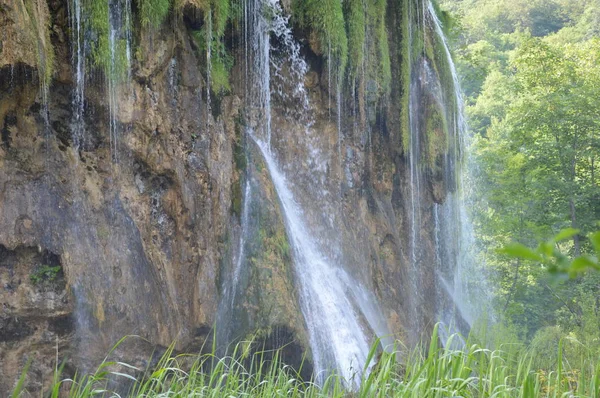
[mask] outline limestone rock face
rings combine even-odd
[[[31,67],[37,67],[38,63],[37,45],[38,37],[37,29],[33,26],[37,22],[35,17],[40,16],[43,24],[47,24],[48,12],[48,8],[46,2],[29,2],[25,0],[2,0],[0,3],[0,26],[2,26],[3,33],[0,39],[0,67],[13,67],[19,64],[27,65]],[[41,13],[37,11],[41,8]]]
[[[36,47],[26,44],[25,28],[31,23],[21,18],[14,2],[0,4],[1,30],[13,35],[3,40],[0,75],[0,128],[0,273],[2,280],[0,334],[0,390],[9,392],[33,349],[45,358],[33,364],[37,387],[51,378],[54,358],[70,357],[74,365],[85,369],[95,365],[123,335],[138,335],[152,342],[145,352],[135,352],[141,358],[149,358],[154,346],[166,346],[177,340],[177,349],[199,349],[216,318],[219,265],[225,256],[227,237],[232,222],[231,193],[234,174],[232,152],[239,101],[235,96],[224,98],[219,116],[215,118],[203,98],[203,82],[199,59],[185,27],[169,34],[155,33],[137,60],[131,82],[122,86],[115,123],[119,125],[117,137],[111,136],[108,103],[102,82],[86,86],[85,135],[77,148],[71,135],[73,82],[70,78],[68,42],[54,37],[54,51],[62,57],[56,79],[50,85],[46,103],[40,92],[36,54],[16,50]],[[49,288],[33,286],[31,280],[50,255],[60,267],[60,284]],[[66,2],[53,3],[52,14],[56,29],[65,37],[68,31]]]
[[[182,0],[183,22],[151,31],[140,30],[130,80],[118,86],[118,101],[111,114],[105,82],[99,71],[87,81],[85,93],[85,134],[77,143],[72,134],[74,88],[66,1],[0,0],[0,205],[0,391],[10,391],[29,357],[35,357],[28,381],[29,391],[36,391],[49,382],[56,359],[70,358],[65,372],[92,369],[122,336],[135,335],[147,340],[126,341],[117,352],[121,359],[144,366],[156,347],[165,347],[176,341],[177,350],[199,350],[219,320],[237,331],[236,337],[254,337],[268,346],[288,345],[287,359],[294,363],[308,347],[307,331],[300,310],[285,223],[273,185],[257,150],[243,141],[241,120],[253,111],[244,109],[244,75],[238,62],[232,73],[232,93],[208,98],[204,68],[206,61],[190,31],[203,23],[204,0]],[[349,272],[367,285],[380,301],[388,327],[398,338],[406,338],[411,321],[408,308],[416,302],[407,294],[409,253],[409,173],[400,138],[398,87],[393,87],[389,105],[369,127],[347,116],[336,120],[335,94],[327,92],[327,72],[319,59],[311,59],[305,85],[314,119],[302,120],[293,111],[299,105],[285,96],[273,97],[273,144],[280,162],[287,164],[299,201],[305,205],[308,225],[335,221],[326,233],[335,237]],[[247,270],[240,278],[236,305],[223,315],[224,280],[230,278],[239,247],[243,181],[247,168],[253,169],[253,219],[261,221],[250,227],[253,239],[247,243]],[[430,247],[421,262],[433,264],[432,219],[421,220],[420,240]],[[424,210],[444,200],[438,181],[432,178],[421,205]],[[49,70],[43,53],[56,57],[47,95],[39,88]],[[315,204],[309,192],[317,183],[328,201]],[[417,309],[425,324],[433,319],[432,308]],[[234,59],[242,59],[243,49],[233,47]],[[433,281],[432,269],[424,269],[425,279]],[[317,163],[319,153],[329,160]]]

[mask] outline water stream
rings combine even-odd
[[[249,107],[255,112],[255,126],[247,130],[247,135],[260,151],[277,194],[291,248],[300,305],[309,337],[313,364],[318,381],[323,381],[330,371],[334,371],[343,377],[349,386],[358,386],[375,333],[380,336],[390,335],[374,296],[348,273],[338,259],[332,259],[322,248],[319,230],[329,228],[314,220],[309,224],[306,219],[308,209],[303,207],[283,170],[293,173],[298,168],[294,161],[284,165],[277,162],[278,154],[273,144],[271,95],[286,96],[288,91],[302,107],[296,111],[296,116],[306,124],[306,144],[316,170],[323,169],[321,153],[310,145],[312,120],[310,105],[304,87],[304,78],[308,68],[300,53],[299,46],[293,38],[288,22],[278,2],[274,0],[251,0],[248,6],[253,24],[247,36],[251,38],[252,68],[253,75]],[[246,229],[244,223],[249,223],[247,208],[251,194],[251,184],[246,180],[242,216],[242,236],[234,273],[233,284],[235,290],[243,262]],[[318,177],[314,187],[308,187],[309,194],[322,195]],[[270,36],[277,37],[278,49],[272,48]],[[284,67],[290,72],[285,77],[281,74]],[[324,218],[325,222],[331,222],[330,218]]]
[[[370,302],[371,297],[366,294],[360,295],[355,294],[356,281],[340,266],[333,265],[330,261],[319,249],[319,244],[315,241],[314,236],[303,221],[303,211],[296,201],[284,174],[280,170],[267,143],[253,136],[264,158],[277,193],[285,219],[287,232],[293,251],[293,259],[300,290],[301,307],[309,335],[313,359],[313,363],[318,380],[322,381],[328,375],[326,371],[334,369],[351,385],[355,386],[359,383],[372,340],[367,329],[361,323],[361,319],[364,315],[359,309],[376,308],[375,303]],[[381,329],[382,322],[373,322],[370,326],[372,330]],[[379,319],[372,309],[368,315],[372,319]],[[360,303],[357,308],[353,303]]]
[[[85,127],[84,120],[85,98],[85,34],[83,24],[82,5],[80,0],[73,0],[69,2],[69,10],[71,34],[71,59],[74,76],[75,88],[72,103],[72,117],[71,126],[74,146],[78,151],[85,143]]]

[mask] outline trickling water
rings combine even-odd
[[[411,269],[409,274],[411,292],[410,297],[412,301],[410,305],[411,310],[412,328],[419,333],[423,328],[418,306],[424,299],[421,295],[423,291],[422,286],[419,253],[420,249],[418,231],[422,229],[421,220],[421,180],[420,157],[421,149],[420,138],[421,134],[418,115],[420,103],[418,96],[420,82],[415,77],[415,62],[412,49],[414,36],[424,34],[423,26],[419,26],[419,11],[415,12],[413,3],[409,1],[408,10],[409,26],[408,30],[409,38],[408,62],[411,69],[410,80],[410,89],[408,102],[410,138],[408,153],[410,192],[410,245]],[[416,19],[417,23],[413,23]]]
[[[300,55],[300,47],[293,38],[288,22],[289,17],[285,17],[278,0],[251,0],[243,7],[249,12],[246,37],[251,41],[250,46],[252,65],[249,69],[251,80],[247,105],[251,111],[247,136],[255,143],[263,157],[279,200],[291,248],[301,309],[305,320],[313,359],[313,365],[319,380],[323,381],[329,371],[336,371],[346,380],[349,387],[355,387],[359,382],[369,352],[372,334],[388,335],[386,323],[381,316],[375,297],[346,272],[341,264],[336,264],[324,251],[312,224],[307,223],[306,210],[297,200],[283,170],[294,170],[296,165],[292,162],[279,165],[272,140],[272,119],[271,110],[272,96],[277,95],[279,100],[286,100],[290,91],[296,104],[301,104],[301,108],[297,110],[297,120],[306,124],[304,144],[308,147],[309,164],[315,168],[315,176],[323,175],[324,163],[318,150],[310,144],[312,119],[308,97],[304,87],[304,80],[308,67]],[[243,258],[248,231],[250,199],[252,195],[251,174],[246,179],[244,190],[240,245],[234,267],[233,278],[228,295],[233,308],[233,296],[245,263]],[[271,34],[277,38],[278,48],[272,48],[270,40]],[[323,189],[312,189],[318,195],[326,195]],[[324,181],[318,176],[316,184]],[[325,222],[334,224],[329,217]]]
[[[303,221],[303,213],[289,188],[285,176],[280,172],[269,147],[265,142],[253,137],[264,158],[277,193],[286,222],[286,228],[293,251],[293,260],[299,282],[301,307],[308,331],[317,379],[322,382],[327,375],[325,372],[335,369],[347,382],[349,386],[356,387],[359,383],[370,346],[370,340],[367,336],[367,332],[360,321],[362,315],[352,302],[360,303],[369,296],[355,295],[353,279],[340,267],[332,265],[318,248],[318,244]],[[362,307],[366,309],[375,304],[363,302]],[[381,322],[371,326],[372,330],[381,328]],[[370,316],[377,312],[370,309]]]
[[[445,92],[440,78],[426,57],[422,55],[414,60],[411,52],[411,68],[416,69],[411,72],[411,89],[409,102],[410,124],[410,139],[409,158],[411,197],[411,256],[413,264],[412,288],[417,292],[421,291],[422,282],[419,277],[421,268],[427,266],[422,262],[421,253],[425,248],[420,245],[419,231],[423,228],[424,210],[421,205],[425,189],[422,185],[426,179],[423,171],[421,122],[419,118],[423,111],[419,92],[424,86],[434,103],[446,118],[448,129],[448,144],[444,158],[446,197],[442,204],[434,204],[431,216],[434,226],[433,236],[435,247],[435,277],[439,287],[435,304],[438,320],[444,323],[449,333],[459,332],[467,333],[473,323],[475,313],[485,307],[488,300],[484,292],[485,281],[479,282],[481,287],[477,292],[472,288],[472,284],[466,279],[468,275],[478,275],[481,279],[483,275],[469,250],[474,244],[470,221],[467,215],[465,201],[467,200],[464,181],[467,172],[462,158],[468,133],[464,112],[459,80],[440,21],[431,2],[424,3],[421,10],[410,6],[410,11],[415,13],[417,25],[409,28],[410,36],[431,34],[443,49],[442,67],[447,69],[452,80],[452,92]],[[478,301],[478,306],[474,306],[474,301]],[[413,21],[413,14],[408,17]]]
[[[75,83],[75,88],[72,103],[72,120],[71,124],[73,143],[76,150],[80,149],[84,145],[85,135],[84,115],[85,99],[85,37],[82,22],[82,13],[81,0],[73,0],[69,2],[70,25],[71,31],[71,59]]]
[[[243,207],[241,217],[241,226],[242,230],[240,234],[239,246],[239,250],[235,264],[233,275],[233,279],[231,284],[230,301],[231,308],[233,308],[241,271],[242,271],[242,266],[245,259],[245,255],[246,241],[248,233],[249,217],[251,202],[252,199],[251,194],[251,182],[249,178],[246,178],[244,193],[242,198],[243,202]]]
[[[206,63],[207,61],[206,72],[207,76],[206,83],[207,111],[207,115],[209,115],[211,111],[211,91],[212,57],[213,28],[212,23],[212,12],[208,11],[206,18],[206,26],[207,24],[206,33]],[[207,118],[207,123],[208,123],[210,118]]]
[[[469,328],[473,326],[474,314],[484,309],[489,313],[489,308],[485,308],[488,302],[484,289],[485,283],[482,270],[477,268],[473,255],[468,249],[474,247],[474,238],[470,221],[466,209],[465,175],[468,171],[462,164],[461,157],[464,151],[468,135],[468,128],[464,114],[464,105],[457,72],[439,19],[431,3],[428,3],[428,13],[444,50],[453,82],[455,111],[452,115],[455,133],[453,142],[455,157],[450,159],[449,166],[455,170],[457,190],[451,193],[443,206],[444,219],[444,241],[452,243],[453,249],[446,257],[454,266],[451,274],[446,276],[440,273],[439,277],[450,300],[441,310],[441,315],[446,323],[453,321],[457,330],[460,330],[460,321],[466,322]],[[466,279],[468,274],[479,275],[479,291],[474,291]],[[478,305],[474,305],[473,299],[477,299]]]
[[[477,270],[473,257],[467,250],[474,245],[470,221],[467,216],[465,204],[463,154],[468,134],[458,76],[439,20],[431,2],[410,3],[408,11],[409,25],[409,42],[413,47],[426,45],[427,39],[436,42],[443,50],[440,59],[429,59],[424,48],[422,53],[416,54],[411,47],[408,52],[411,71],[409,99],[408,103],[410,135],[408,158],[410,193],[410,217],[411,297],[415,331],[419,332],[424,328],[417,307],[428,306],[435,308],[437,320],[444,323],[449,333],[459,332],[467,333],[473,323],[475,310],[472,297],[473,291],[465,279],[467,275],[482,275],[481,270]],[[429,181],[425,155],[427,131],[424,131],[422,117],[427,111],[427,106],[433,107],[442,114],[447,123],[447,146],[443,158],[445,198],[442,204],[434,204],[430,211],[423,206],[428,190],[424,184]],[[434,221],[433,239],[435,247],[435,263],[431,277],[437,279],[435,283],[438,287],[435,299],[422,296],[425,271],[430,266],[425,260],[428,248],[422,245],[425,224],[430,218]],[[445,75],[438,70],[446,70],[452,80],[451,90],[445,90],[441,80]],[[483,293],[479,293],[477,299],[484,306],[488,301]],[[424,96],[432,101],[428,106]]]
[[[126,105],[125,100],[130,100],[123,95],[130,92],[131,66],[131,4],[130,0],[110,0],[108,17],[109,27],[109,45],[110,61],[107,79],[108,81],[108,91],[110,122],[110,138],[111,158],[114,163],[118,164],[119,160],[119,141],[122,133],[119,120],[119,112],[120,108]]]

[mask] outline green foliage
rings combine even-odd
[[[595,251],[595,255],[587,255],[578,256],[572,259],[560,251],[559,244],[564,241],[572,239],[580,234],[580,230],[569,228],[562,231],[552,239],[546,242],[540,243],[536,249],[529,248],[521,244],[515,243],[507,246],[501,250],[504,253],[516,258],[534,261],[542,264],[552,273],[562,275],[567,275],[572,278],[590,269],[600,271],[600,263],[598,259],[600,258],[600,231],[589,235],[589,240],[593,246]]]
[[[89,28],[91,29],[94,43],[92,50],[92,58],[96,66],[100,67],[105,71],[107,71],[110,63],[109,32],[109,10],[107,1],[100,1],[86,0],[84,4],[84,8],[88,17]]]
[[[224,45],[223,38],[215,35],[219,29],[212,25],[214,29],[210,35],[210,43],[211,49],[210,54],[210,65],[206,66],[210,69],[210,78],[211,90],[215,93],[220,94],[230,92],[231,88],[229,80],[231,68],[233,67],[233,57],[229,54]],[[208,30],[211,24],[207,24],[200,30],[192,32],[194,38],[199,49],[202,54],[208,54],[208,42],[207,38]]]
[[[232,7],[231,0],[207,0],[204,2],[200,3],[205,14],[204,26],[199,30],[192,32],[194,38],[201,54],[207,54],[207,61],[211,62],[207,66],[207,77],[210,76],[210,87],[213,92],[217,94],[221,94],[229,92],[231,88],[229,80],[230,72],[234,62],[233,58],[225,48],[224,39],[225,30],[228,22],[234,17],[235,8]],[[208,47],[210,44],[210,53]]]
[[[40,1],[32,0],[25,0],[24,2],[26,15],[32,23],[33,33],[33,37],[37,43],[37,62],[40,84],[44,90],[48,89],[55,71],[55,51],[50,38],[51,26],[50,16],[48,10],[48,6]]]
[[[16,385],[11,395],[11,398],[17,398],[21,397],[23,392],[24,392],[24,388],[26,377],[30,367],[33,360],[32,356],[27,362],[25,365],[21,375],[18,380]]]
[[[229,54],[225,53],[221,53],[216,56],[211,58],[211,88],[214,92],[218,93],[222,93],[231,91],[231,88],[229,80],[230,72],[233,65],[233,59]]]
[[[107,78],[117,81],[123,80],[127,75],[127,41],[123,38],[116,38],[115,47],[111,49],[109,33],[110,29],[109,22],[109,10],[108,1],[84,0],[83,7],[85,14],[87,17],[86,21],[91,32],[91,58],[93,66],[103,71]]]
[[[402,146],[405,153],[409,152],[410,144],[410,98],[411,76],[411,53],[412,43],[408,39],[411,35],[410,28],[409,13],[405,11],[402,15],[401,27],[402,25],[402,37],[407,39],[402,40],[400,53],[401,55],[400,64],[401,72],[401,105],[400,109],[401,113],[401,124]],[[410,6],[410,0],[403,0],[403,9],[407,11]]]
[[[598,15],[598,2],[594,0],[509,1],[505,0],[465,0],[460,2],[442,1],[442,6],[456,18],[455,56],[467,97],[467,111],[471,128],[475,134],[470,150],[473,174],[468,182],[474,200],[470,207],[475,224],[478,249],[494,277],[494,294],[498,313],[522,332],[525,339],[533,339],[538,329],[559,326],[565,338],[573,336],[591,346],[595,335],[589,325],[597,325],[600,318],[597,305],[600,294],[596,288],[583,288],[599,277],[581,271],[595,267],[597,255],[590,236],[600,218],[597,166],[600,143],[597,136],[600,104],[596,93],[600,84],[600,45],[587,15]],[[581,231],[568,239],[558,236],[549,242],[544,239],[568,228]]]
[[[143,26],[149,26],[155,28],[159,27],[164,21],[168,15],[172,5],[172,0],[137,0],[139,12],[139,18]]]
[[[344,4],[344,17],[346,21],[346,29],[348,40],[348,79],[354,85],[358,80],[359,95],[368,101],[372,106],[380,97],[388,94],[391,86],[391,66],[389,45],[385,19],[387,4],[387,0],[378,0],[371,2],[364,2],[360,0],[350,0]]]
[[[449,133],[446,118],[442,110],[434,106],[433,105],[426,120],[426,137],[427,143],[426,158],[428,166],[432,169],[436,170],[436,163],[439,157],[448,151],[448,135]]]
[[[343,15],[342,4],[340,0],[296,0],[294,3],[294,15],[302,27],[309,27],[316,32],[322,54],[326,57],[328,62],[335,72],[339,83],[343,77],[348,60],[348,39],[346,33],[344,14]],[[357,34],[356,30],[361,28],[353,25],[353,36]],[[355,24],[356,20],[351,23]]]
[[[377,82],[378,90],[378,95],[388,95],[391,84],[391,65],[390,54],[387,31],[385,19],[387,6],[387,0],[377,0],[367,5],[367,11],[369,31],[369,39],[365,44],[366,48],[369,49],[368,56],[369,61],[367,70],[373,80]]]
[[[360,73],[360,69],[364,61],[366,30],[365,10],[364,9],[362,0],[347,0],[345,4],[346,28],[348,33],[349,75],[351,79],[355,78]]]
[[[67,396],[71,398],[87,398],[100,393],[110,397],[114,381],[132,382],[129,397],[196,396],[219,397],[245,396],[260,397],[323,397],[340,398],[349,396],[366,397],[518,397],[529,398],[553,396],[593,397],[600,387],[600,372],[598,360],[584,350],[572,350],[558,329],[549,329],[536,336],[534,347],[528,348],[519,344],[506,344],[494,351],[468,340],[462,349],[453,348],[459,340],[460,336],[450,336],[444,347],[440,345],[436,326],[428,348],[423,347],[409,352],[401,346],[388,347],[388,351],[381,352],[378,340],[374,343],[367,358],[364,377],[355,391],[349,393],[343,379],[335,374],[328,377],[322,386],[301,379],[300,375],[282,361],[282,352],[260,350],[255,341],[243,341],[236,345],[229,356],[218,358],[214,344],[211,352],[197,355],[174,354],[173,344],[154,367],[143,370],[121,362],[105,361],[91,375],[79,375],[73,380],[61,380],[57,384],[69,389]],[[543,353],[543,369],[535,368],[538,353]],[[365,371],[372,364],[371,372]]]
[[[61,270],[61,266],[40,265],[35,271],[30,274],[30,281],[35,285],[39,285],[45,283],[49,283],[54,282],[57,278]]]
[[[212,21],[214,36],[221,38],[224,34],[227,23],[231,16],[232,10],[230,0],[210,0],[212,16]]]

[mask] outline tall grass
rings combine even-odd
[[[300,379],[298,372],[282,363],[279,351],[269,352],[262,351],[251,353],[248,342],[238,344],[229,356],[217,358],[214,346],[211,353],[194,356],[173,354],[173,346],[168,349],[156,366],[151,369],[142,370],[123,363],[104,361],[94,374],[65,380],[55,377],[55,383],[47,394],[53,398],[58,398],[60,387],[70,386],[68,396],[77,398],[122,396],[145,397],[416,397],[600,397],[600,369],[597,357],[583,356],[577,364],[571,363],[562,355],[562,342],[557,349],[556,368],[549,370],[532,369],[533,352],[523,347],[510,345],[491,351],[476,344],[466,343],[458,336],[451,336],[444,346],[440,345],[436,326],[427,349],[417,349],[408,354],[395,350],[380,353],[376,344],[369,355],[369,372],[356,391],[349,391],[344,387],[350,384],[333,374],[321,386]],[[120,396],[109,387],[121,383]],[[22,380],[12,397],[18,397],[23,388]],[[123,393],[123,385],[130,385]]]

